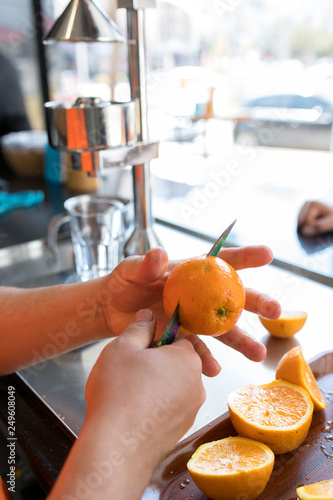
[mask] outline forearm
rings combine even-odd
[[[0,319],[1,329],[0,343],[1,355],[0,374],[4,374],[35,363],[108,336],[107,329],[101,306],[101,301],[107,301],[103,278],[84,283],[32,289],[23,289],[4,287],[0,287]]]
[[[85,423],[81,431],[79,438],[75,443],[52,491],[47,500],[58,500],[83,497],[87,500],[138,500],[142,496],[154,469],[158,464],[156,457],[156,442],[152,443],[153,439],[147,440],[140,440],[140,436],[132,434],[124,418],[124,413],[120,411],[120,418],[106,417]]]

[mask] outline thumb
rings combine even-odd
[[[136,256],[128,257],[117,266],[122,278],[133,283],[144,284],[152,282],[162,278],[167,270],[168,264],[168,254],[161,248],[155,248],[148,251],[145,256]]]
[[[120,341],[126,341],[138,349],[145,349],[149,347],[152,342],[154,338],[156,327],[156,320],[154,315],[152,311],[148,309],[142,309],[137,312],[134,317],[131,323],[122,333],[119,338]]]
[[[323,217],[317,221],[318,228],[318,232],[324,233],[332,230],[333,226],[333,214],[330,214]]]

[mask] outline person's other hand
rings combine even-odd
[[[164,250],[158,248],[149,250],[145,256],[134,256],[123,260],[107,278],[107,288],[110,299],[105,302],[104,312],[110,335],[119,335],[131,321],[137,310],[147,307],[153,311],[157,319],[156,340],[160,337],[168,320],[164,312],[162,298],[164,285],[169,273],[176,266],[175,262],[168,262],[168,256]],[[253,267],[259,267],[271,263],[273,256],[271,250],[264,246],[247,246],[249,247],[222,249],[218,255],[238,270]],[[217,338],[226,344],[237,350],[253,361],[260,361],[265,358],[266,352],[265,346],[250,337],[236,326],[232,331]],[[251,290],[246,290],[246,309],[252,312],[274,320],[279,317],[281,310],[277,301],[264,294]],[[201,357],[203,365],[203,373],[208,376],[216,376],[220,370],[218,363],[211,355],[205,343],[193,334],[190,339]]]
[[[139,453],[143,461],[145,456],[155,460],[157,465],[167,452],[174,448],[178,441],[193,424],[196,414],[205,399],[205,392],[202,382],[201,372],[202,370],[201,361],[190,342],[185,339],[177,339],[172,345],[155,348],[150,348],[155,333],[156,321],[152,311],[145,309],[136,313],[132,322],[117,339],[110,342],[102,351],[88,378],[85,395],[87,404],[86,421],[103,423],[110,419],[112,425],[122,437],[123,446],[122,453],[131,460],[132,454]]]
[[[150,310],[142,310],[137,312],[132,322],[119,337],[111,341],[102,351],[91,371],[87,381],[85,395],[87,409],[83,425],[52,491],[48,498],[55,500],[62,498],[71,498],[133,500],[142,498],[154,471],[164,458],[176,445],[193,423],[196,415],[205,398],[205,392],[202,381],[202,370],[201,361],[190,342],[185,339],[178,339],[171,345],[155,348],[151,347],[156,325],[155,318]]]
[[[321,202],[317,201],[306,201],[303,205],[299,211],[297,225],[299,230],[303,236],[316,236],[333,230],[333,207]]]
[[[223,249],[219,252],[218,256],[228,263],[237,271],[248,268],[260,267],[268,264],[273,260],[273,255],[270,249],[265,246],[246,246],[248,247]],[[239,328],[237,324],[228,332],[220,336],[214,338],[241,353],[251,360],[257,362],[261,361],[265,358],[267,351],[265,346]],[[268,295],[249,288],[245,288],[246,294],[246,300],[245,309],[250,312],[271,319],[277,319],[281,313],[281,308],[279,303]],[[201,355],[203,366],[203,372],[208,376],[216,376],[217,362],[211,357],[207,347],[198,337],[194,335],[188,339],[195,345],[198,344],[196,349]]]

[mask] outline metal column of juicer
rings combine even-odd
[[[155,7],[155,0],[118,0],[118,8],[127,8],[127,28],[129,67],[129,77],[131,93],[131,102],[108,102],[96,97],[80,97],[71,105],[52,102],[45,103],[49,143],[54,149],[75,153],[79,160],[74,166],[92,176],[98,174],[100,169],[99,152],[103,150],[110,150],[110,159],[107,163],[107,167],[132,165],[135,212],[135,229],[125,247],[125,255],[144,254],[150,248],[162,245],[153,230],[151,208],[150,161],[158,157],[158,143],[149,141],[147,120],[146,79],[144,33],[144,7]],[[44,44],[62,41],[77,42],[122,42],[123,40],[115,25],[93,0],[71,0],[66,8],[44,39]]]

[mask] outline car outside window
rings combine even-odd
[[[274,95],[266,96],[254,99],[248,102],[246,106],[255,107],[261,107],[282,108],[290,107],[293,100],[293,96],[287,94],[283,95]]]
[[[311,97],[307,97],[299,95],[295,95],[294,100],[293,98],[292,106],[293,108],[304,109],[312,109],[319,106],[322,107],[322,102],[317,99],[318,98]]]

